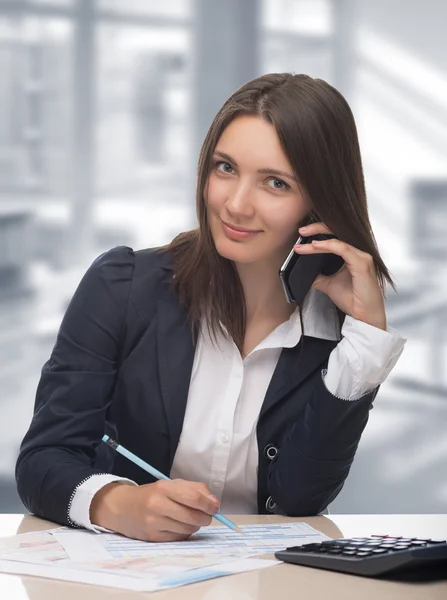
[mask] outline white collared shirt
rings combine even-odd
[[[225,514],[257,513],[257,484],[258,450],[256,431],[258,418],[264,398],[282,349],[296,346],[302,334],[299,312],[297,308],[288,320],[278,326],[243,359],[233,340],[229,336],[219,335],[217,345],[211,341],[207,328],[203,322],[197,342],[183,427],[169,477],[204,482],[221,502],[219,510]],[[355,400],[384,382],[402,352],[406,340],[391,327],[384,331],[347,316],[342,329],[342,338],[330,355],[327,370],[322,373],[326,387],[333,395],[348,401]],[[303,307],[304,335],[330,340],[338,340],[336,310],[327,295],[312,288]],[[94,475],[76,489],[69,513],[70,519],[76,524],[98,531],[103,530],[91,524],[89,516],[90,503],[95,493],[109,482],[129,480],[112,475]]]

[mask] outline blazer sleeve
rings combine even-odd
[[[357,400],[345,400],[333,395],[325,386],[322,374],[319,373],[312,388],[302,416],[289,429],[275,459],[270,465],[269,476],[269,490],[272,500],[277,504],[277,512],[291,516],[307,516],[320,514],[334,500],[341,490],[350,470],[363,431],[367,423],[370,409],[379,387],[367,393]]]
[[[117,356],[127,310],[134,267],[134,252],[128,247],[117,247],[105,253],[95,260],[83,277],[70,302],[62,321],[51,356],[43,367],[36,394],[34,413],[29,429],[22,442],[16,466],[16,477],[18,492],[23,503],[32,513],[58,523],[73,525],[69,518],[69,507],[77,487],[92,475],[102,472],[94,467],[97,448],[104,433],[106,414],[112,398],[117,370]]]

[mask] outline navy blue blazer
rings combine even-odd
[[[141,485],[155,480],[150,475],[100,442],[105,432],[162,472],[169,474],[182,428],[195,350],[187,315],[172,286],[173,271],[171,254],[150,249],[135,251],[126,247],[116,247],[97,258],[82,279],[63,318],[51,356],[43,367],[37,390],[33,419],[21,445],[16,467],[18,492],[24,504],[32,513],[58,523],[72,525],[68,513],[77,486],[95,473],[111,473],[129,478]],[[296,347],[283,349],[264,399],[257,426],[259,457],[257,498],[259,513],[276,513],[297,516],[315,515],[323,511],[341,490],[350,468],[377,389],[355,401],[345,401],[334,396],[325,388],[321,372],[327,365],[329,354],[338,342],[303,336]]]

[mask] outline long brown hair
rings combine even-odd
[[[259,116],[275,127],[281,145],[297,178],[310,199],[313,213],[340,239],[368,253],[373,257],[378,280],[383,292],[387,281],[394,287],[390,274],[379,253],[368,216],[366,195],[360,150],[354,117],[348,104],[340,92],[326,82],[303,74],[270,73],[248,82],[236,90],[217,113],[207,133],[199,155],[196,200],[198,228],[180,234],[169,244],[159,249],[172,251],[174,266],[174,286],[180,300],[187,308],[193,334],[197,332],[202,315],[206,316],[207,327],[215,339],[218,331],[223,332],[222,324],[242,352],[246,326],[246,309],[242,286],[234,263],[218,254],[211,233],[207,217],[204,194],[212,165],[212,156],[218,141],[225,128],[236,118],[243,115]],[[341,312],[340,327],[344,317]]]

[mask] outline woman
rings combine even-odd
[[[180,234],[167,247],[137,251],[119,246],[100,256],[86,272],[65,314],[51,357],[42,369],[33,420],[21,446],[16,472],[19,495],[31,512],[56,522],[99,530],[106,528],[134,538],[155,541],[184,539],[211,521],[212,513],[276,513],[300,516],[322,513],[343,487],[378,389],[398,359],[406,340],[386,325],[384,286],[392,280],[379,254],[369,223],[359,147],[353,116],[344,98],[326,82],[303,75],[269,74],[246,83],[229,98],[215,118],[204,141],[199,160],[197,195],[198,229]],[[335,238],[294,248],[300,254],[333,253],[342,257],[346,265],[332,277],[318,276],[302,307],[287,303],[277,271],[300,234],[308,236],[331,232]],[[104,432],[173,479],[160,482],[100,442]]]

